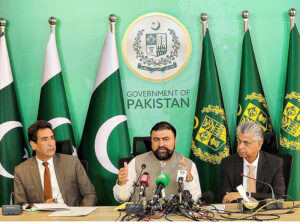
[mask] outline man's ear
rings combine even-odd
[[[259,147],[259,151],[260,150],[263,144],[263,139],[258,142]]]
[[[37,146],[36,142],[35,142],[31,140],[30,142],[30,146],[31,146],[33,150],[36,150]]]

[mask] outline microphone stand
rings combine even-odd
[[[254,178],[252,177],[247,176],[242,173],[241,176],[251,179],[266,185],[271,188],[272,199],[267,199],[265,200],[266,204],[267,204],[274,201],[275,202],[266,206],[266,209],[282,209],[283,207],[283,201],[285,200],[281,199],[280,198],[280,202],[276,202],[276,200],[274,192],[272,186],[268,183],[262,181]],[[251,197],[251,193],[249,191],[249,197]]]

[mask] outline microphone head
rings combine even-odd
[[[200,199],[200,201],[204,203],[204,202],[208,204],[212,204],[212,203],[214,199],[214,193],[210,191],[207,191],[203,193]]]
[[[143,169],[147,168],[146,167],[146,164],[142,164],[141,167]]]
[[[148,172],[144,172],[143,175],[140,176],[139,181],[139,185],[142,185],[140,184],[145,183],[147,188],[148,186],[149,188],[150,177]]]
[[[159,175],[156,180],[156,185],[161,184],[159,183],[163,184],[164,189],[166,187],[167,187],[170,181],[170,178],[168,174],[164,173],[163,173]]]

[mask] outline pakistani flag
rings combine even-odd
[[[108,33],[103,48],[98,71],[89,107],[82,137],[78,152],[80,159],[88,160],[88,175],[95,187],[98,197],[100,205],[113,205],[117,204],[114,199],[112,189],[116,182],[118,172],[117,165],[119,159],[130,156],[130,147],[127,123],[127,119],[125,113],[124,104],[120,79],[118,59],[116,45],[114,29],[114,21],[111,25],[112,30],[108,31]]]
[[[13,176],[14,172],[14,167],[22,162],[24,154],[24,149],[25,145],[24,140],[23,130],[18,107],[14,83],[10,65],[9,57],[6,42],[3,23],[5,24],[5,20],[1,19],[0,34],[0,205],[5,204],[9,204],[10,197],[10,193],[13,192],[14,184]]]
[[[45,120],[51,123],[54,130],[56,140],[70,140],[73,145],[73,154],[77,155],[75,147],[75,142],[70,117],[63,79],[61,68],[56,45],[55,32],[55,25],[51,24],[51,30],[50,37],[48,42],[45,55],[44,70],[42,84],[39,107],[38,114],[38,120]],[[71,154],[69,150],[62,150],[62,153]]]
[[[257,65],[253,49],[250,34],[248,29],[244,35],[242,52],[241,73],[240,81],[239,100],[237,118],[237,125],[244,123],[244,122],[253,121],[261,125],[265,132],[273,132],[272,125],[263,89],[261,82]]]
[[[200,179],[202,192],[209,190],[215,193],[215,200],[217,200],[219,192],[221,174],[220,165],[222,159],[229,156],[230,148],[229,136],[221,90],[216,63],[210,37],[209,30],[207,29],[206,34],[203,40],[202,57],[196,109],[195,118],[195,123],[193,133],[193,137],[190,157],[196,163]]]
[[[280,145],[279,149],[280,153],[287,153],[292,155],[294,159],[293,160],[292,174],[289,186],[289,195],[293,197],[296,200],[300,200],[300,188],[299,190],[300,180],[299,176],[300,174],[300,38],[296,23],[290,33],[290,41],[287,68],[285,93],[281,126]]]

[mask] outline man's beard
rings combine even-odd
[[[161,147],[160,147],[155,151],[153,151],[154,154],[158,160],[166,160],[170,159],[174,152],[174,150],[170,150],[163,146]],[[163,150],[165,150],[165,152],[163,153],[158,152]]]

